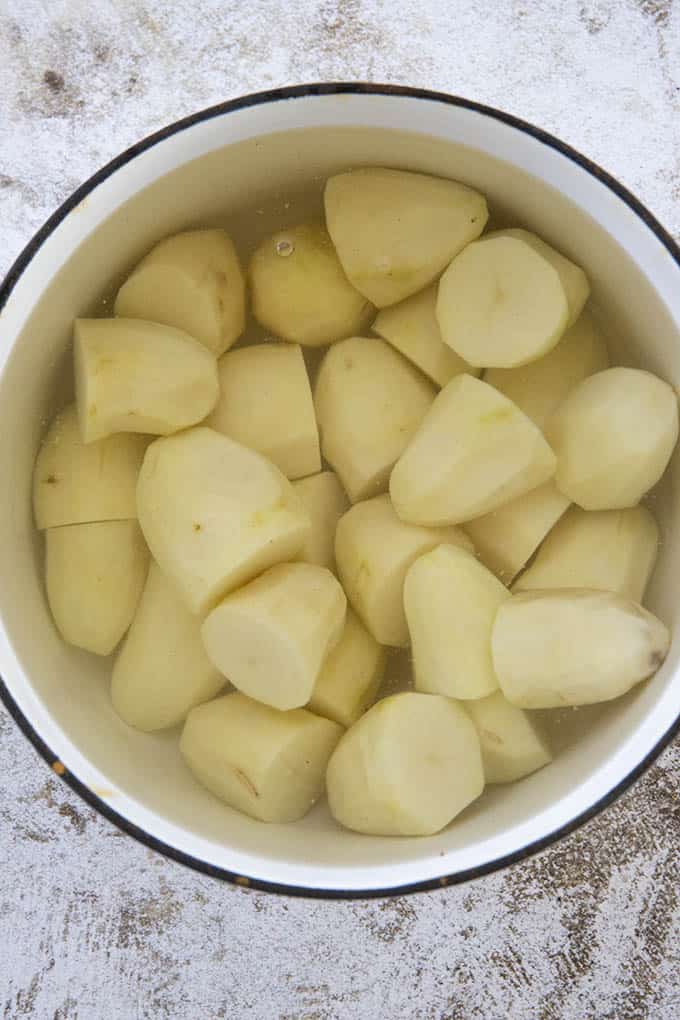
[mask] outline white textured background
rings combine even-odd
[[[510,871],[458,888],[380,903],[310,903],[232,888],[184,870],[123,836],[79,801],[40,761],[6,714],[0,711],[0,1008],[4,1020],[166,1020],[629,1020],[675,1020],[680,1014],[680,823],[678,746],[668,751],[640,783],[613,808],[557,847]],[[240,93],[307,80],[356,78],[417,85],[449,91],[501,107],[554,132],[611,171],[640,196],[676,237],[680,232],[680,0],[508,0],[204,0],[200,2],[123,0],[0,0],[0,272],[4,272],[37,227],[74,187],[125,146],[178,117]]]

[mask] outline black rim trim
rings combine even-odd
[[[12,265],[0,287],[0,310],[4,307],[19,278],[44,242],[69,213],[102,182],[135,157],[167,138],[196,124],[233,111],[276,101],[333,94],[366,94],[424,99],[477,112],[527,134],[566,157],[603,183],[628,205],[655,235],[680,268],[680,247],[643,204],[613,177],[596,164],[550,134],[512,115],[488,106],[444,93],[402,86],[346,82],[342,83],[312,83],[259,92],[213,106],[186,117],[150,135],[118,155],[73,192],[34,235]],[[645,758],[597,802],[562,826],[517,850],[482,865],[439,877],[391,887],[364,890],[315,888],[277,883],[239,874],[198,859],[154,837],[119,814],[70,772],[38,734],[12,697],[4,681],[0,676],[0,698],[18,726],[36,750],[60,778],[87,803],[120,829],[148,847],[177,862],[209,876],[260,891],[310,898],[345,900],[375,898],[416,893],[458,884],[489,874],[530,857],[571,833],[612,803],[640,777],[680,730],[680,717],[675,719]]]

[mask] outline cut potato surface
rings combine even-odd
[[[638,506],[621,510],[603,511],[585,511],[573,506],[545,540],[534,561],[514,584],[513,591],[539,589],[582,588],[611,591],[637,602],[641,602],[655,564],[659,542],[659,528],[647,507]]]
[[[266,343],[231,351],[218,360],[220,397],[206,425],[257,451],[270,460],[289,478],[297,478],[318,472],[321,467],[318,430],[309,380],[301,349],[298,345]]]
[[[484,374],[484,381],[493,386],[508,397],[541,428],[575,385],[585,378],[609,367],[609,360],[605,341],[591,314],[585,310],[550,352],[532,363],[512,369],[490,368]]]
[[[353,506],[340,520],[337,527],[335,548],[338,573],[350,603],[375,639],[385,645],[408,647],[409,635],[403,603],[404,580],[408,569],[417,558],[444,542],[457,545],[472,551],[472,542],[459,528],[427,528],[403,522],[397,515],[388,496],[383,495]]]
[[[381,310],[373,323],[372,329],[390,344],[440,387],[444,386],[451,378],[464,372],[477,375],[479,370],[473,368],[443,342],[436,316],[437,285],[435,284],[391,307]]]
[[[372,305],[347,279],[327,231],[321,224],[310,223],[297,226],[280,232],[262,242],[253,255],[249,267],[249,275],[254,316],[261,325],[283,339],[312,347],[323,346],[360,333],[374,312]]]
[[[524,708],[552,708],[583,705],[609,700],[620,696],[654,673],[664,661],[669,645],[669,631],[660,620],[636,603],[612,593],[582,589],[564,589],[552,591],[523,592],[512,596],[499,608],[492,634],[493,663],[503,694],[512,703]]]
[[[295,709],[308,703],[327,655],[340,639],[344,628],[347,603],[344,592],[334,575],[328,569],[305,563],[288,563],[275,566],[247,585],[227,597],[209,614],[202,627],[203,642],[210,660],[242,693],[280,710]]]
[[[46,586],[49,605],[57,628],[66,642],[102,656],[110,655],[132,622],[143,589],[148,567],[148,552],[137,521],[125,520],[72,525],[46,530]]]
[[[133,432],[166,435],[200,422],[214,407],[219,395],[216,359],[204,346],[187,334],[171,327],[148,321],[121,319],[77,319],[74,328],[74,348],[76,395],[81,435],[85,443],[103,438],[117,432]]]
[[[553,759],[547,744],[529,715],[521,709],[509,703],[499,690],[484,698],[463,703],[475,726],[480,742],[486,783],[506,783],[518,780],[549,763]]]
[[[347,728],[354,724],[374,701],[384,674],[386,655],[384,648],[374,639],[353,611],[348,608],[342,636],[325,660],[318,677],[308,706],[309,710],[319,715],[330,719]]]
[[[55,417],[42,444],[36,460],[33,481],[33,503],[36,526],[43,529],[66,525],[136,518],[136,482],[149,437],[130,433],[116,435],[88,444],[82,442],[75,405],[70,405]]]
[[[353,830],[374,835],[430,835],[439,831],[483,792],[484,780],[479,740],[474,725],[461,706],[447,698],[411,692],[404,692],[384,699],[374,706],[342,737],[329,761],[327,776],[327,787],[330,810],[338,822]]]
[[[297,558],[302,561],[325,567],[331,570],[335,570],[335,533],[338,521],[349,507],[349,501],[336,475],[331,471],[325,471],[297,481],[293,486],[311,519],[311,530]]]
[[[561,491],[582,508],[588,510],[617,509],[634,506],[661,478],[676,444],[678,433],[678,398],[672,387],[647,371],[616,366],[583,380],[573,389],[546,424],[546,435],[557,456],[556,482]]]
[[[227,233],[221,228],[182,232],[158,243],[138,265],[120,289],[115,300],[114,311],[116,315],[127,318],[148,320],[174,327],[191,335],[216,356],[223,354],[243,332],[245,325],[245,285],[236,251]]]
[[[345,272],[351,283],[374,304],[380,308],[400,301],[431,283],[466,244],[480,235],[488,219],[487,204],[481,194],[457,182],[399,170],[378,168],[363,168],[334,176],[327,181],[324,198],[327,226]]]
[[[418,524],[439,525],[462,523],[490,512],[544,483],[555,473],[555,457],[540,431],[514,404],[488,384],[465,374],[455,378],[438,394],[416,433],[395,465],[390,480],[390,492],[396,511],[403,520]]]
[[[209,660],[204,649],[200,631],[201,621],[190,613],[179,597],[173,585],[151,561],[145,587],[133,621],[115,661],[112,675],[111,696],[114,709],[127,724],[140,730],[149,732],[173,726],[183,721],[192,708],[215,697],[224,685],[225,679]]]
[[[435,395],[433,385],[382,339],[354,337],[337,343],[325,354],[316,382],[314,398],[323,455],[337,473],[352,503],[386,490],[393,465],[419,426]]]
[[[412,647],[414,678],[416,690],[461,699],[475,699],[484,697],[498,688],[491,655],[491,633],[497,610],[510,594],[501,582],[468,551],[452,545],[441,545],[415,561],[406,574],[403,591],[404,606]]]
[[[472,540],[478,555],[484,564],[506,584],[510,583],[527,562],[570,505],[569,499],[560,492],[551,480],[489,513],[467,523],[464,529]],[[552,585],[540,585],[547,588]]]
[[[510,368],[536,360],[555,346],[566,329],[569,312],[566,294],[559,274],[549,260],[524,241],[513,237],[498,236],[474,242],[455,258],[442,277],[439,285],[436,312],[443,340],[462,358],[473,366]]]
[[[138,481],[137,500],[140,525],[154,557],[165,574],[174,582],[191,613],[204,614],[225,595],[276,563],[294,558],[307,538],[311,527],[309,517],[291,484],[277,468],[259,454],[210,429],[201,427],[153,442],[147,450]]]
[[[193,709],[187,718],[180,742],[180,749],[187,764],[198,781],[227,805],[261,821],[284,823],[296,821],[305,815],[324,791],[327,762],[342,733],[342,728],[329,720],[318,717],[303,709],[281,712],[252,700],[239,693],[232,693]]]

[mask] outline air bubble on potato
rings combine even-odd
[[[486,697],[462,703],[474,723],[480,742],[486,783],[494,784],[514,782],[540,769],[552,760],[550,749],[531,716],[523,710],[509,703],[499,690]]]
[[[317,474],[295,481],[293,487],[310,517],[311,527],[308,537],[296,559],[335,570],[335,533],[339,519],[347,510],[349,506],[348,498],[337,477],[332,471],[324,471]]]
[[[342,636],[325,660],[317,679],[308,707],[310,711],[334,721],[347,728],[355,723],[374,701],[384,674],[386,659],[385,649],[375,640],[352,610],[348,608]]]

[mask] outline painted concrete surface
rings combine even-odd
[[[0,712],[0,1006],[4,1019],[77,1020],[337,1020],[672,1020],[680,1014],[680,859],[680,750],[676,744],[616,806],[550,851],[501,874],[458,888],[410,898],[364,903],[308,903],[223,886],[167,861],[122,835],[78,800],[41,762],[4,712]],[[306,80],[358,78],[433,87],[497,105],[557,133],[632,187],[675,235],[680,234],[680,3],[664,0],[504,0],[482,4],[448,0],[269,0],[148,3],[141,0],[4,0],[0,5],[0,273],[59,202],[95,169],[133,141],[166,123],[203,106],[253,90]]]

